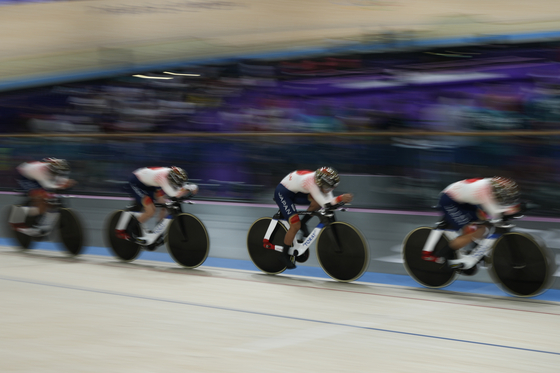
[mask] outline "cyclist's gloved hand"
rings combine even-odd
[[[198,187],[196,184],[192,184],[188,183],[182,186],[186,191],[190,192],[191,195],[193,195],[197,194],[199,188]]]

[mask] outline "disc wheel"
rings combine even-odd
[[[496,242],[490,256],[490,275],[504,291],[515,296],[524,297],[532,297],[540,294],[548,288],[552,280],[556,267],[553,254],[548,250],[544,244],[537,242],[535,238],[527,234],[518,232],[508,232],[501,236]]]
[[[168,227],[166,238],[166,244],[169,252],[173,259],[179,264],[188,268],[195,268],[199,266],[205,261],[208,256],[210,246],[208,233],[203,223],[194,215],[187,213],[182,213],[175,217]]]
[[[455,270],[449,268],[444,264],[440,264],[426,261],[421,258],[421,254],[429,235],[433,228],[427,227],[420,227],[409,233],[405,239],[403,245],[403,259],[405,268],[409,275],[417,282],[425,287],[434,288],[440,288],[448,286],[457,278],[458,274]],[[434,252],[436,252],[447,244],[448,240],[443,234],[434,248]]]
[[[275,250],[264,248],[263,243],[264,237],[273,218],[263,217],[254,222],[250,228],[247,237],[247,246],[250,258],[258,269],[266,273],[271,274],[278,274],[283,272],[287,268],[281,258],[281,253]],[[273,245],[283,245],[284,236],[287,232],[287,228],[280,222],[278,222],[269,240]]]
[[[120,210],[112,213],[109,217],[106,230],[106,238],[113,253],[116,257],[124,261],[132,261],[137,258],[141,251],[141,246],[133,242],[121,239],[116,236],[115,230],[121,216],[126,211]],[[128,233],[140,236],[141,234],[141,229],[138,220],[133,216],[131,216],[127,229]]]
[[[74,256],[78,255],[82,252],[84,241],[84,232],[82,224],[76,213],[70,209],[66,208],[60,209],[60,214],[58,224],[60,238],[68,253]]]
[[[324,271],[332,278],[341,282],[349,282],[358,279],[366,270],[369,264],[369,252],[365,240],[359,231],[354,227],[344,222],[333,222],[320,231],[316,247],[318,260]]]

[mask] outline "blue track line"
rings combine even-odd
[[[441,291],[475,294],[516,298],[504,292],[494,283],[457,280]],[[361,283],[378,284],[407,287],[424,288],[412,279],[410,276],[393,274],[370,272],[366,272],[356,281]],[[208,257],[202,267],[224,268],[229,269],[250,271],[262,273],[250,260],[245,260],[221,258]],[[321,268],[299,265],[296,269],[284,272],[284,274],[308,277],[330,279],[330,278]],[[158,262],[175,263],[168,253],[156,252],[142,251],[137,260],[144,260]],[[530,299],[534,300],[560,302],[560,290],[556,289],[550,289],[541,294]],[[87,246],[82,254],[90,255],[105,256],[112,256],[111,252],[106,247],[101,247]],[[50,242],[35,242],[33,248],[38,250],[57,251],[62,250],[58,244]],[[0,245],[9,246],[18,246],[12,239],[0,238]]]
[[[380,332],[416,337],[433,339],[491,347],[544,354],[560,355],[560,352],[533,349],[474,341],[461,339],[443,337],[432,335],[407,332],[378,328],[361,326],[349,324],[289,316],[234,308],[209,305],[198,303],[181,301],[169,299],[143,296],[125,293],[63,285],[52,283],[24,280],[0,276],[0,280],[44,286],[73,290],[109,295],[145,300],[175,304],[218,310],[248,314],[259,316],[271,317],[278,318],[315,323],[326,325],[339,326],[350,328]]]

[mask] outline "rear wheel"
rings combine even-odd
[[[115,233],[115,230],[121,216],[126,211],[120,210],[112,213],[109,218],[106,227],[106,238],[113,253],[116,257],[124,261],[131,261],[137,258],[141,251],[141,246],[131,241],[124,240],[117,237]],[[138,220],[133,216],[131,216],[127,227],[127,231],[129,234],[133,234],[137,236],[141,236],[141,229]]]
[[[496,241],[490,257],[490,275],[501,287],[504,291],[515,296],[526,297],[535,296],[548,289],[552,281],[556,266],[553,254],[544,244],[537,242],[535,238],[529,235],[518,232],[508,232],[503,235]]]
[[[188,268],[195,268],[201,265],[206,259],[209,253],[209,239],[207,231],[203,223],[194,215],[187,213],[182,213],[175,217],[168,227],[166,238],[166,244],[169,252],[173,259],[179,264]]]
[[[266,249],[263,245],[263,239],[273,218],[263,217],[254,222],[250,228],[247,237],[247,246],[249,255],[255,266],[265,273],[272,274],[278,274],[283,272],[287,268],[281,257],[282,253],[272,249]],[[287,229],[279,220],[269,240],[273,245],[283,245],[284,236],[287,232]]]
[[[61,240],[67,251],[72,255],[77,255],[81,253],[84,241],[84,231],[80,220],[74,211],[67,208],[60,209],[60,213],[58,225],[60,233]]]
[[[344,222],[333,222],[324,228],[320,233],[317,242],[317,255],[319,263],[325,272],[332,278],[338,281],[345,282],[353,281],[359,278],[367,268],[369,261],[369,253],[364,238],[356,228]]]
[[[457,278],[458,274],[455,270],[448,268],[446,264],[440,264],[423,260],[421,254],[429,235],[433,228],[429,227],[419,227],[408,234],[403,243],[403,257],[405,269],[411,277],[421,285],[431,288],[440,288],[448,286]],[[434,252],[436,252],[448,243],[448,239],[443,234],[436,245]]]

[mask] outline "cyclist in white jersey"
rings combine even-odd
[[[70,171],[69,164],[65,159],[52,158],[45,158],[40,161],[26,162],[19,165],[16,169],[19,175],[16,181],[29,198],[31,206],[24,209],[22,214],[18,211],[13,211],[13,215],[10,219],[12,228],[30,236],[39,236],[48,231],[51,226],[56,220],[57,214],[52,208],[49,202],[52,198],[52,192],[56,190],[65,189],[75,184],[74,180],[68,178]],[[27,227],[24,222],[28,215],[33,216],[41,215],[42,216],[36,226],[31,227]]]
[[[294,258],[289,255],[288,251],[292,244],[297,232],[301,229],[305,237],[309,234],[305,223],[311,218],[308,214],[301,221],[297,212],[296,205],[308,205],[307,211],[315,211],[329,204],[336,204],[342,202],[347,203],[351,202],[353,198],[353,194],[343,194],[334,198],[333,191],[340,183],[340,178],[336,170],[330,167],[322,167],[314,171],[302,170],[294,171],[283,178],[279,185],[275,188],[274,198],[284,218],[289,222],[290,226],[285,236],[284,241],[283,257],[289,270],[295,268]]]
[[[169,197],[181,197],[187,193],[196,194],[198,191],[198,186],[194,184],[188,183],[188,175],[184,170],[178,167],[173,166],[169,167],[147,167],[134,170],[127,186],[127,190],[135,200],[137,204],[143,208],[143,213],[138,217],[138,221],[143,224],[153,217],[156,211],[154,201],[161,203],[165,203],[165,194]],[[137,240],[142,241],[142,237],[132,238],[127,230],[116,230],[117,237],[128,240]],[[165,217],[166,209],[161,210],[160,220]]]
[[[474,222],[483,222],[500,218],[504,215],[511,215],[517,213],[520,208],[519,199],[520,193],[517,183],[511,179],[503,177],[494,177],[490,178],[479,178],[462,180],[454,183],[445,188],[440,195],[438,207],[443,211],[445,221],[454,229],[460,231],[459,236],[449,242],[447,246],[436,253],[429,251],[422,251],[423,260],[440,263],[444,263],[450,258],[452,251],[460,249],[472,242],[480,243],[463,263],[456,262],[449,266],[453,267],[458,266],[465,270],[473,267],[477,263],[472,258],[481,259],[489,248],[481,245],[482,239],[487,237],[492,233],[490,224],[470,224]]]

